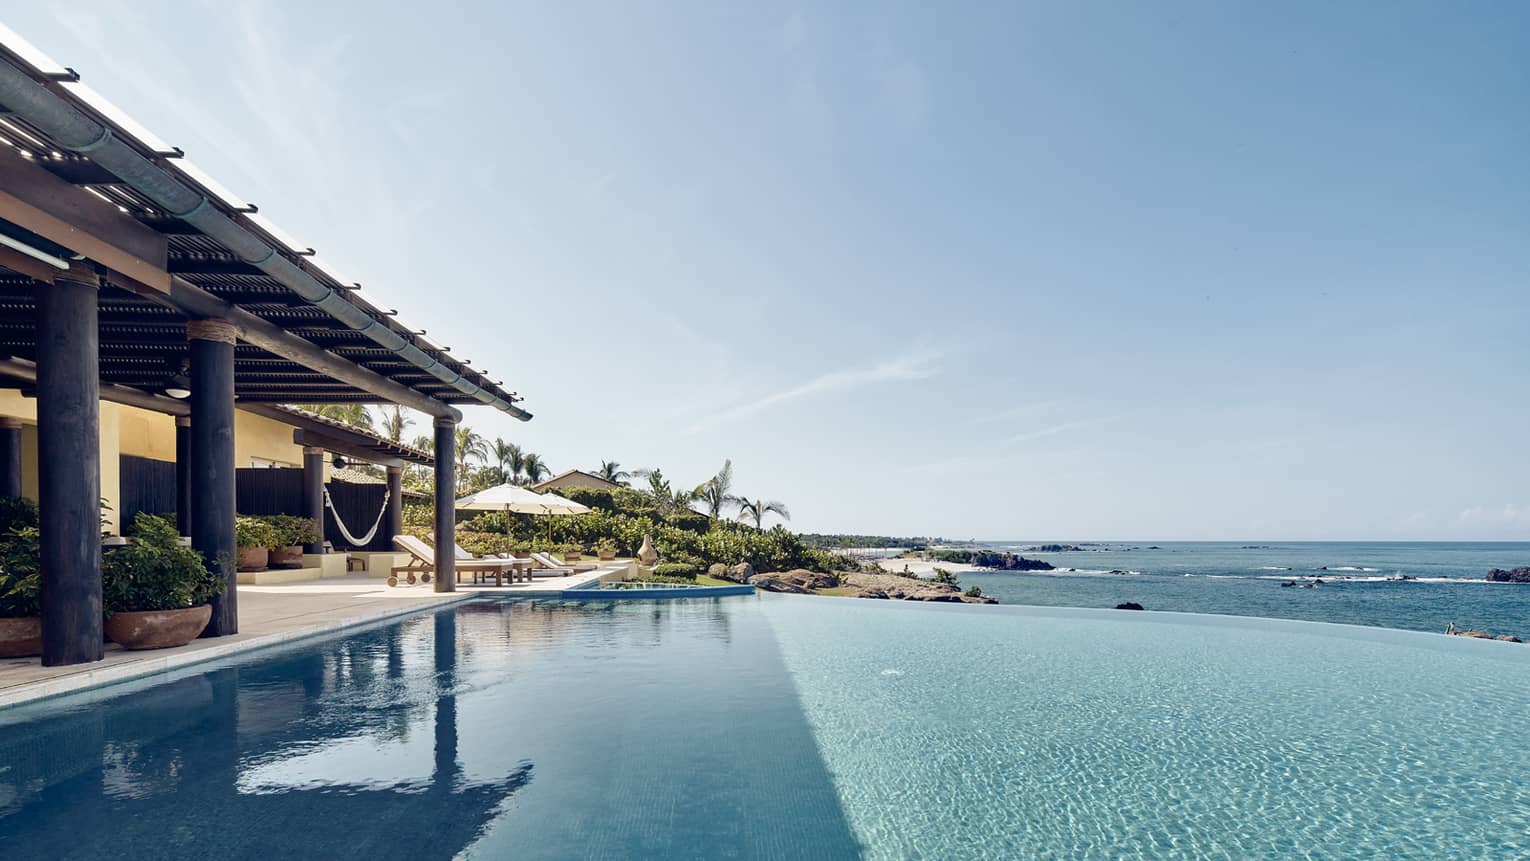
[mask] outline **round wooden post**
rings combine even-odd
[[[435,574],[433,584],[435,592],[454,592],[456,583],[455,566],[455,423],[451,418],[438,418],[434,421],[434,473],[435,477],[434,500],[434,524]]]
[[[102,656],[101,516],[99,430],[98,292],[96,284],[60,278],[51,284],[37,283],[38,328],[37,385],[42,653],[42,665],[54,666],[99,661]]]
[[[201,552],[210,568],[220,571],[225,581],[224,592],[212,600],[212,618],[201,636],[208,637],[232,635],[238,632],[235,525],[236,509],[234,446],[234,357],[237,329],[226,320],[189,320],[186,327],[189,343],[191,390],[190,464],[191,508],[190,526],[193,547]]]
[[[190,473],[190,417],[178,415],[175,419],[176,465],[176,523],[178,532],[185,537],[190,535],[191,490]]]
[[[303,477],[305,516],[315,520],[319,526],[319,539],[307,545],[305,552],[312,554],[323,553],[324,529],[325,521],[323,495],[324,490],[323,469],[324,449],[307,445],[303,450]]]
[[[20,497],[22,484],[21,475],[21,422],[17,419],[0,416],[0,497]]]
[[[402,511],[403,499],[402,476],[404,467],[398,466],[388,466],[387,471],[387,482],[388,498],[386,520],[386,527],[384,539],[388,549],[393,549],[392,539],[403,532],[403,515]]]

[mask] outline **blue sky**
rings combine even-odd
[[[559,470],[613,459],[696,483],[733,457],[740,492],[788,502],[798,529],[999,538],[1530,539],[1530,63],[1530,8],[1522,4],[624,4],[87,2],[7,8],[4,23],[63,63],[375,297],[526,396],[533,423],[470,408],[473,428],[530,446]]]

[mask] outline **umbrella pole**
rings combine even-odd
[[[509,519],[509,510],[507,504],[504,509],[504,513],[506,525],[505,538],[506,538],[505,551],[507,556],[512,555],[511,543],[512,545],[511,532],[511,525]]]

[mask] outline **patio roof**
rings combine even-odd
[[[225,316],[241,327],[235,357],[235,393],[241,404],[397,402],[438,414],[455,412],[439,405],[487,404],[526,421],[532,416],[516,405],[521,397],[398,320],[397,311],[373,304],[353,285],[315,263],[313,250],[290,240],[253,205],[239,199],[185,161],[180,150],[168,146],[80,83],[76,73],[55,63],[0,26],[0,240],[10,247],[0,247],[0,355],[36,361],[35,279],[46,276],[49,264],[32,251],[66,262],[86,256],[108,270],[99,301],[101,383],[159,392],[186,357],[185,320],[193,316]],[[423,398],[412,403],[400,386]]]

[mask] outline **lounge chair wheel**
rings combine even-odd
[[[420,575],[420,582],[426,584],[431,583],[431,574],[426,573]]]
[[[416,576],[413,572],[406,574],[406,582],[410,585],[414,585],[416,581]]]
[[[390,587],[396,587],[398,583],[398,578],[394,575],[390,575],[387,579],[387,585]]]

